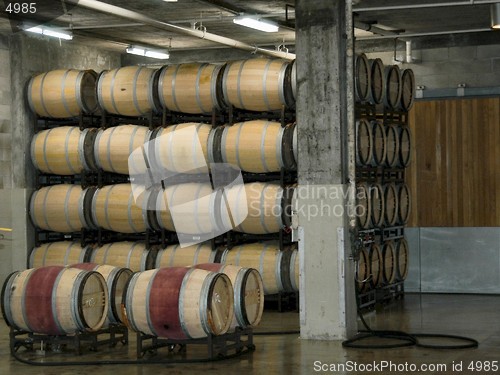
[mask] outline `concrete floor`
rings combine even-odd
[[[429,371],[428,374],[455,374],[460,373],[485,374],[494,372],[472,372],[466,369],[471,361],[498,361],[500,349],[500,296],[448,295],[428,295],[408,294],[403,301],[399,301],[375,312],[371,312],[366,315],[368,323],[375,329],[385,329],[454,334],[470,336],[478,340],[481,346],[477,349],[465,350],[434,350],[414,348],[383,350],[366,350],[344,349],[339,342],[310,341],[300,340],[297,335],[275,336],[255,336],[256,351],[239,358],[204,364],[137,365],[42,367],[29,366],[19,363],[9,355],[8,327],[0,323],[0,374],[36,374],[53,375],[101,373],[105,374],[115,372],[121,375],[152,375],[160,371],[170,374],[203,374],[207,373],[228,374],[313,374],[321,371],[315,371],[315,361],[319,361],[323,364],[344,364],[348,361],[354,361],[360,364],[368,364],[374,361],[391,361],[395,364],[447,364],[447,371]],[[135,359],[135,335],[131,334],[131,344],[127,347],[119,346],[113,349],[101,348],[98,353],[87,352],[76,358],[73,353],[57,354],[48,352],[44,360],[67,360],[90,361],[98,359]],[[283,330],[298,329],[298,313],[278,313],[266,311],[263,322],[255,331]],[[452,371],[452,364],[462,362],[463,372]],[[369,372],[346,371],[329,372],[325,373],[353,374]],[[397,371],[391,372],[386,370],[378,373],[399,373],[410,374],[415,373],[410,371]],[[44,358],[26,354],[21,347],[19,353],[27,358]],[[188,350],[188,355],[194,355],[200,352]]]

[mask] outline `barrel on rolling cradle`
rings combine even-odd
[[[169,65],[162,68],[159,75],[158,88],[159,100],[162,106],[171,111],[193,114],[202,114],[211,113],[214,108],[221,109],[224,105],[222,98],[222,73],[225,66],[205,63],[190,63],[186,64]]]
[[[355,71],[354,75],[355,81],[355,100],[358,102],[363,103],[369,100],[370,96],[371,84],[371,75],[370,64],[365,54],[358,54],[355,58]]]
[[[203,338],[209,335],[222,335],[228,331],[233,317],[234,309],[233,291],[231,282],[226,275],[199,269],[182,267],[171,267],[135,273],[131,278],[124,292],[123,299],[124,309],[123,313],[124,319],[128,327],[135,331],[160,337],[164,337],[172,339],[190,339]]]
[[[133,192],[133,186],[129,183],[110,185],[97,189],[93,195],[91,206],[92,220],[95,226],[108,230],[123,233],[140,233],[145,232],[146,228],[145,218],[143,216],[142,203],[143,195],[138,193],[137,198]]]
[[[265,242],[261,243],[253,243],[236,246],[231,249],[224,250],[221,260],[221,263],[257,269],[262,277],[264,288],[264,295],[270,295],[282,292],[289,292],[293,290],[291,283],[291,265],[292,251],[289,250],[281,251],[277,242]]]
[[[90,271],[95,271],[102,275],[106,282],[107,286],[109,303],[108,305],[107,318],[102,327],[107,327],[111,324],[118,324],[122,323],[121,307],[123,292],[127,283],[133,273],[130,269],[126,268],[117,267],[109,265],[100,265],[93,263],[76,263],[78,264],[73,264],[69,267]]]
[[[262,317],[264,305],[264,289],[262,279],[258,271],[252,268],[248,268],[237,266],[214,263],[196,264],[193,268],[203,269],[209,271],[222,273],[228,276],[232,285],[234,293],[234,314],[231,322],[230,329],[233,330],[237,327],[254,327],[258,325]]]
[[[287,74],[287,70],[291,71],[292,67],[288,61],[277,59],[271,59],[258,58],[247,60],[228,62],[224,70],[222,87],[223,89],[224,100],[227,105],[232,105],[237,108],[252,111],[272,111],[279,110],[284,106],[292,106],[294,102],[292,90],[292,85],[286,81],[291,79],[291,73]]]
[[[155,268],[189,266],[206,263],[214,263],[217,251],[213,250],[212,249],[211,243],[208,242],[202,243],[185,247],[181,247],[179,244],[167,246],[165,249],[159,250],[156,256]]]
[[[209,162],[214,163],[229,163],[247,172],[260,173],[278,172],[283,168],[287,170],[292,170],[296,168],[296,163],[293,151],[293,138],[296,125],[292,123],[283,128],[280,123],[262,120],[254,120],[217,128],[212,131],[209,138]]]
[[[105,264],[117,267],[128,268],[134,272],[143,271],[153,268],[154,264],[153,257],[153,252],[147,249],[145,244],[141,242],[133,242],[123,241],[111,243],[95,248],[91,253],[89,260],[90,262],[98,264]]]
[[[91,114],[97,110],[96,85],[97,74],[92,70],[70,70],[56,70],[43,73],[32,78],[29,82],[27,93],[29,106],[33,112],[42,117],[57,118],[66,118],[78,116],[81,113]]]
[[[83,189],[78,185],[61,184],[40,188],[32,194],[30,202],[30,218],[35,227],[45,230],[65,233],[76,232],[82,229],[92,229],[94,228],[90,215],[90,205],[93,193],[96,192],[94,188]]]
[[[381,59],[378,58],[376,59],[369,60],[370,70],[370,83],[369,102],[376,105],[384,102],[384,98],[386,93],[386,83],[384,73],[384,65]]]
[[[148,152],[152,157],[150,163],[157,172],[165,171],[189,174],[204,173],[208,173],[209,169],[208,162],[209,145],[208,144],[209,135],[212,128],[211,125],[200,123],[184,123],[157,129],[152,133],[150,145]]]
[[[147,127],[134,125],[121,125],[98,131],[94,145],[94,158],[98,168],[108,172],[123,174],[128,174],[141,173],[145,172],[145,168],[141,168],[141,162],[134,163],[134,157],[130,158],[134,151],[141,148],[151,138],[151,133]],[[132,166],[132,170],[128,169]]]
[[[58,265],[63,266],[76,263],[82,263],[88,261],[92,247],[90,246],[86,246],[82,247],[80,243],[67,241],[57,241],[59,242],[46,243],[34,248],[31,252],[29,259],[29,268],[35,268],[45,266]]]
[[[149,68],[136,66],[129,66],[102,72],[99,77],[97,84],[97,94],[100,107],[107,112],[112,114],[126,116],[142,116],[159,110],[159,105],[157,95],[155,88],[157,81],[156,77],[157,71]]]
[[[63,335],[86,331],[96,331],[100,329],[106,320],[109,300],[107,286],[103,277],[99,273],[58,266],[50,266],[40,268],[14,272],[6,278],[2,291],[2,312],[4,319],[8,325],[16,329],[31,332],[50,335]]]
[[[400,104],[402,90],[401,77],[401,71],[397,65],[385,66],[384,73],[386,85],[386,89],[384,99],[384,106],[389,109],[396,110]]]
[[[70,175],[79,174],[86,170],[94,170],[96,167],[93,152],[93,145],[96,134],[96,129],[86,129],[82,131],[77,127],[69,126],[63,126],[37,132],[32,139],[30,149],[32,164],[39,170],[44,173],[60,175]]]

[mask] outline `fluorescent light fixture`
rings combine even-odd
[[[491,4],[490,13],[491,11],[491,28],[496,30],[500,30],[500,3],[493,3],[495,4]]]
[[[242,17],[237,17],[233,19],[233,23],[240,25],[266,32],[277,32],[279,29],[278,25],[272,22],[268,21],[261,20],[255,17],[245,16],[240,16]]]
[[[169,2],[176,2],[179,0],[164,0],[162,1]]]
[[[159,59],[168,59],[169,55],[168,51],[154,50],[141,47],[133,46],[131,46],[126,49],[126,53],[142,56]]]
[[[61,39],[68,40],[72,40],[73,36],[69,33],[58,30],[46,28],[44,27],[36,26],[34,27],[29,27],[25,29],[25,31],[32,32],[37,34],[44,35]]]

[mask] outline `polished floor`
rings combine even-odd
[[[301,340],[297,334],[268,336],[255,336],[256,351],[240,357],[216,362],[199,364],[97,365],[50,367],[29,366],[16,361],[9,353],[8,328],[0,323],[0,374],[27,374],[62,375],[68,374],[115,373],[121,375],[150,375],[159,373],[172,374],[305,374],[325,373],[346,374],[366,374],[370,371],[358,371],[348,368],[343,371],[335,366],[342,364],[356,365],[359,369],[370,364],[392,366],[375,372],[389,374],[407,374],[420,373],[434,365],[445,365],[446,369],[424,372],[428,374],[491,374],[499,371],[486,371],[489,365],[494,366],[500,359],[500,296],[444,295],[430,295],[408,294],[405,299],[366,314],[367,322],[375,329],[402,330],[421,333],[428,332],[471,336],[480,342],[479,348],[462,350],[436,350],[417,348],[374,350],[343,349],[340,342]],[[80,357],[70,353],[59,354],[47,351],[44,356],[27,353],[21,347],[19,355],[38,361],[91,361],[100,360],[135,359],[135,335],[131,335],[131,344],[110,349],[103,347],[97,353],[85,351]],[[258,327],[257,332],[293,330],[298,328],[298,313],[280,313],[265,311],[263,323]],[[406,366],[415,365],[418,371],[405,371],[395,365]],[[167,358],[166,352],[159,350],[157,355]],[[188,347],[188,356],[198,354],[195,348],[191,353]],[[466,369],[472,364],[476,371]],[[461,364],[462,372],[456,367]],[[383,369],[376,366],[374,370]]]

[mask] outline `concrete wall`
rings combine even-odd
[[[6,239],[0,241],[0,280],[2,284],[6,275],[14,270],[25,268],[27,255],[33,245],[34,233],[28,218],[27,206],[32,191],[35,186],[34,170],[30,160],[29,146],[33,133],[33,124],[34,118],[27,105],[24,92],[27,81],[34,74],[50,70],[66,68],[104,70],[121,66],[121,54],[96,49],[73,42],[68,42],[39,37],[17,34],[15,35],[4,35],[0,40],[0,98],[0,185],[0,227],[13,228],[12,232],[4,233]]]
[[[401,68],[410,68],[414,71],[417,85],[422,85],[429,89],[456,88],[458,84],[464,83],[469,87],[486,87],[497,86],[500,81],[500,44],[495,45],[488,45],[453,47],[445,48],[422,49],[413,51],[413,57],[417,62],[410,64],[401,64]],[[385,64],[394,64],[394,52],[367,53],[368,58],[381,58]],[[398,60],[403,60],[405,55],[405,51],[399,48],[396,55]]]

